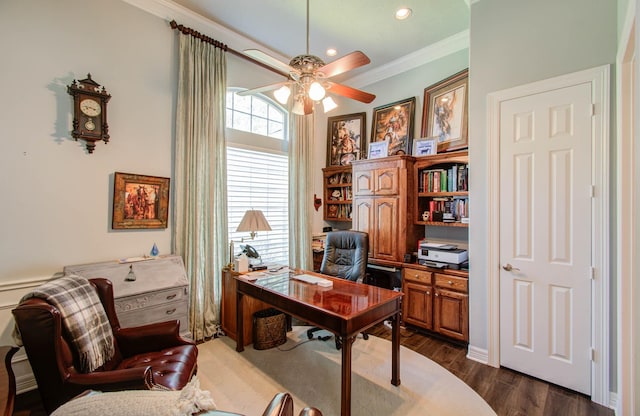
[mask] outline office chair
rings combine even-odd
[[[327,233],[324,254],[320,269],[321,273],[346,279],[352,281],[362,282],[365,278],[368,259],[369,241],[367,233],[358,231],[346,230],[348,231],[336,231]],[[307,335],[309,339],[313,339],[313,333],[322,329],[315,327],[307,330]],[[336,348],[340,349],[342,345],[342,340],[336,336]],[[364,339],[368,339],[368,335],[363,333]],[[326,340],[326,337],[319,337],[319,339]]]

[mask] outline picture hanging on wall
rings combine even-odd
[[[450,77],[428,87],[424,91],[424,99],[421,136],[437,140],[438,145],[437,153],[468,148],[468,68]]]
[[[374,108],[373,113],[373,120],[370,143],[385,141],[388,142],[388,156],[395,155],[409,154],[412,146],[415,105],[415,96],[407,99],[399,101],[386,105]]]
[[[114,184],[112,229],[156,229],[167,228],[170,178],[115,172],[114,177]]]
[[[348,165],[353,161],[362,159],[362,150],[363,138],[365,134],[365,124],[366,112],[352,114],[330,117],[328,118],[327,135],[328,148],[327,151],[327,166],[337,166]]]

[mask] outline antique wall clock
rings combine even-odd
[[[86,147],[89,153],[93,153],[96,141],[102,140],[107,144],[110,137],[108,133],[107,114],[107,103],[111,97],[103,86],[100,85],[91,78],[91,74],[88,74],[86,79],[80,80],[74,80],[72,84],[67,88],[69,94],[73,96],[74,106],[74,114],[72,136],[76,140],[79,138],[86,141]]]

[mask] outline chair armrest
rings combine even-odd
[[[290,394],[281,392],[276,394],[267,407],[264,412],[262,416],[293,416],[293,400]]]
[[[318,409],[313,407],[307,407],[303,409],[302,409],[298,416],[322,416],[322,412]]]
[[[114,335],[117,339],[118,345],[124,357],[130,357],[138,354],[165,349],[182,345],[195,345],[195,343],[180,336],[179,333],[179,320],[175,320],[158,323],[150,324],[142,326],[125,328],[118,328]]]
[[[128,389],[147,390],[151,388],[154,384],[153,375],[151,366],[147,366],[101,372],[97,371],[92,373],[82,374],[78,373],[70,375],[67,381],[69,384],[79,386],[87,389],[103,391],[116,391]]]

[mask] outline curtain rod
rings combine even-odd
[[[172,29],[179,30],[182,34],[190,35],[225,51],[244,59],[271,71],[288,78],[288,74],[287,74],[269,66],[246,55],[229,47],[225,44],[198,32],[181,24],[179,24],[174,20],[168,23]]]

